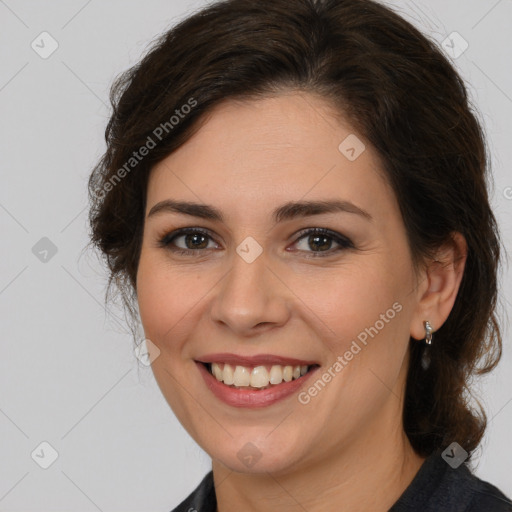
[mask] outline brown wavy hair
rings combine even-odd
[[[110,97],[113,109],[105,134],[107,149],[89,179],[91,243],[101,250],[109,270],[108,296],[114,283],[132,317],[136,312],[136,277],[142,239],[148,177],[152,167],[179,147],[196,132],[212,107],[228,99],[259,99],[279,92],[297,90],[321,96],[376,148],[400,206],[415,267],[428,260],[453,232],[463,233],[468,246],[466,266],[455,304],[445,324],[435,333],[430,367],[424,371],[420,365],[424,344],[412,339],[403,416],[404,429],[415,451],[424,457],[456,440],[470,455],[481,441],[488,421],[479,400],[477,409],[471,405],[469,384],[474,376],[491,371],[501,359],[502,343],[496,315],[498,265],[501,245],[496,221],[489,203],[489,158],[485,138],[463,81],[438,46],[392,10],[371,0],[228,0],[217,2],[190,16],[157,39],[139,63],[118,77],[112,87]],[[143,157],[139,148],[153,146]]]

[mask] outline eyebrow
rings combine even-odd
[[[367,212],[349,201],[341,200],[323,200],[321,201],[309,201],[289,202],[275,209],[272,214],[273,222],[277,223],[298,218],[329,213],[350,213],[358,215],[369,221],[373,220],[372,216]],[[148,218],[158,214],[167,213],[177,213],[213,221],[224,222],[224,218],[220,210],[210,205],[168,199],[158,203],[152,207],[148,214]]]

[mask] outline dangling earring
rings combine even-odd
[[[429,322],[430,321],[425,321],[424,324],[426,333],[425,340],[426,344],[431,345],[432,343],[433,336],[432,335],[433,331],[432,327]]]
[[[421,363],[423,369],[426,370],[429,368],[431,360],[430,357],[430,347],[432,343],[433,335],[433,329],[429,321],[425,321],[424,323],[426,335],[425,336],[425,345],[423,351]]]

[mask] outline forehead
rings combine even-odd
[[[327,102],[315,96],[303,93],[289,93],[263,99],[242,101],[227,101],[217,106],[208,116],[196,134],[152,170],[148,190],[148,206],[171,196],[191,200],[222,200],[224,206],[236,209],[250,209],[266,206],[286,200],[340,198],[367,204],[377,201],[380,196],[392,194],[381,170],[378,156],[372,146],[333,110]],[[392,201],[392,197],[380,197]]]

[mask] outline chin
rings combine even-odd
[[[254,474],[273,473],[287,473],[292,468],[296,470],[298,464],[303,457],[305,448],[304,443],[299,441],[299,437],[283,429],[280,436],[275,431],[269,435],[269,428],[264,428],[258,434],[257,429],[252,429],[255,434],[235,436],[223,444],[219,443],[211,446],[203,445],[203,449],[215,460],[231,470],[239,473]]]

